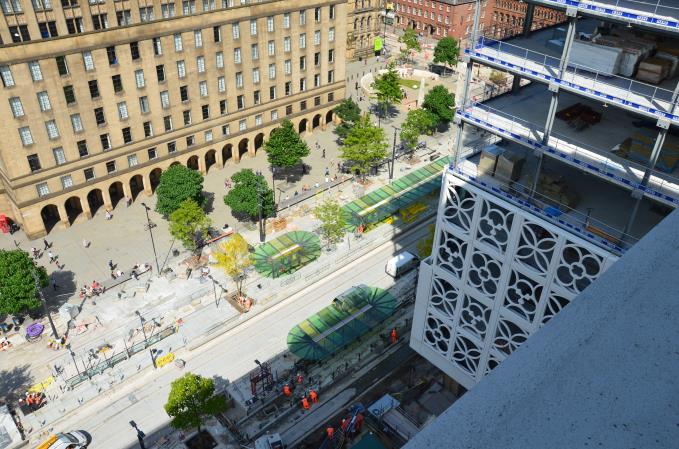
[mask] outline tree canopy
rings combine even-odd
[[[439,124],[447,123],[453,120],[454,116],[455,99],[453,94],[448,91],[444,86],[438,85],[429,91],[425,96],[422,106],[425,109],[433,113],[437,118]]]
[[[224,395],[214,395],[215,388],[213,380],[192,373],[188,373],[171,383],[171,389],[167,402],[164,407],[165,411],[172,419],[170,423],[173,428],[181,430],[190,430],[194,428],[199,430],[204,416],[213,416],[228,409]]]
[[[214,253],[214,256],[217,261],[216,265],[222,269],[226,275],[232,278],[236,283],[239,297],[242,291],[242,285],[247,268],[252,265],[252,261],[249,250],[249,246],[246,240],[237,232],[219,246],[219,250]]]
[[[36,266],[28,253],[22,250],[0,250],[0,315],[20,313],[40,307],[41,302],[37,294],[33,273],[37,274],[40,286],[45,288],[48,284],[48,276],[44,267]]]
[[[405,120],[401,128],[400,137],[401,141],[410,149],[413,149],[417,145],[419,137],[424,134],[430,134],[434,130],[438,123],[438,117],[428,110],[422,109],[415,109],[408,112]]]
[[[182,202],[187,199],[192,199],[201,206],[205,200],[202,195],[203,181],[203,176],[198,171],[190,169],[182,165],[175,165],[170,167],[161,174],[159,184],[156,190],[157,198],[156,211],[166,217],[179,208]]]
[[[375,79],[373,86],[376,92],[377,100],[382,106],[385,113],[390,105],[400,103],[402,99],[401,87],[399,83],[400,78],[395,68],[395,66],[392,62],[388,67],[387,71]]]
[[[434,240],[435,228],[435,224],[430,224],[428,227],[427,237],[418,241],[417,244],[418,256],[423,259],[431,255]]]
[[[451,37],[445,37],[439,40],[434,50],[433,59],[434,63],[442,63],[451,67],[457,64],[459,53],[459,46],[457,40]]]
[[[350,128],[361,118],[361,112],[359,106],[350,98],[348,98],[334,108],[333,111],[340,119],[342,123],[335,127],[335,132],[341,139],[345,138]]]
[[[329,244],[339,241],[343,237],[346,232],[346,227],[347,223],[345,214],[340,204],[333,199],[327,199],[319,204],[313,211],[314,216],[321,221],[321,231],[324,237]]]
[[[383,129],[372,124],[368,116],[364,115],[349,132],[342,145],[341,150],[341,157],[346,160],[351,162],[358,171],[365,176],[371,166],[383,160],[387,155],[387,149],[388,145],[386,139],[385,134]]]
[[[310,151],[305,141],[299,135],[290,121],[286,119],[281,123],[280,127],[274,129],[269,139],[264,142],[264,148],[267,153],[267,158],[270,165],[277,167],[290,167],[295,166],[301,163],[303,157],[308,156]]]
[[[404,44],[408,53],[413,50],[418,51],[422,50],[420,44],[418,40],[418,36],[415,30],[411,28],[407,28],[402,35],[398,38],[398,42]]]
[[[207,237],[209,228],[211,224],[211,219],[205,213],[201,206],[190,198],[183,201],[177,210],[172,213],[169,218],[170,224],[170,234],[175,238],[182,242],[186,248],[193,251],[197,248],[197,242],[203,240]]]
[[[268,217],[273,215],[274,207],[274,194],[273,190],[269,188],[267,183],[263,176],[257,175],[250,169],[244,169],[232,175],[233,187],[224,197],[224,201],[231,209],[235,216],[245,216],[252,220],[257,220],[259,216],[259,204],[261,195],[262,209],[262,213],[263,217]]]

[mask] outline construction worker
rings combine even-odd
[[[298,373],[297,378],[297,382],[298,384],[302,384],[303,380],[303,377],[301,373]]]
[[[355,425],[356,432],[360,432],[364,419],[364,418],[363,414],[359,413],[358,415],[357,413]]]
[[[349,425],[349,421],[345,418],[344,417],[341,421],[341,426],[340,426],[343,432],[347,432],[346,431]]]
[[[331,440],[334,438],[334,429],[332,426],[328,426],[326,429],[326,434],[328,439]]]
[[[398,341],[398,337],[397,332],[395,327],[393,327],[390,336],[391,343],[394,344]]]
[[[318,403],[318,394],[314,391],[316,390],[311,390],[309,394],[310,398],[312,403]]]
[[[290,397],[292,394],[292,392],[290,386],[287,384],[285,384],[283,388],[283,392],[286,397]]]
[[[302,406],[304,410],[308,410],[310,409],[310,405],[308,400],[305,395],[302,400]]]

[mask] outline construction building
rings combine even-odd
[[[679,87],[679,8],[643,2],[534,0],[527,4],[552,8],[568,17],[567,25],[529,32],[527,36],[501,41],[481,29],[481,8],[476,9],[472,36],[464,50],[465,69],[461,71],[461,90],[456,116],[457,136],[453,162],[443,176],[432,256],[421,264],[411,340],[411,346],[462,386],[471,389],[581,294],[642,239],[679,204],[679,115],[676,110]],[[474,92],[485,86],[471,75],[474,64],[508,72],[513,90],[480,104]]]
[[[249,1],[227,0],[144,1],[66,0],[56,3],[45,0],[10,0],[1,2],[0,31],[0,70],[5,119],[0,125],[3,141],[0,145],[0,211],[19,223],[31,239],[44,235],[56,225],[66,226],[116,205],[120,199],[152,194],[163,170],[177,163],[205,172],[256,154],[269,134],[284,119],[290,119],[300,132],[310,132],[332,120],[332,108],[345,97],[347,3],[339,1],[295,2],[288,0]]]
[[[396,17],[396,25],[402,29],[413,28],[423,36],[431,37],[437,39],[448,36],[460,40],[465,38],[470,34],[473,24],[475,0],[396,0],[394,4]],[[523,24],[529,15],[533,29],[543,28],[563,21],[565,16],[559,12],[540,6],[534,7],[518,0],[484,0],[482,7],[479,23],[479,30],[488,30],[497,38],[502,38],[518,34],[523,31]]]
[[[347,17],[348,21],[347,28],[347,41],[346,46],[347,56],[347,60],[356,60],[360,58],[366,58],[375,55],[375,38],[384,34],[384,16],[386,4],[384,0],[348,0]]]

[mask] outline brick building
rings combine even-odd
[[[396,0],[394,3],[396,16],[395,25],[400,28],[413,28],[423,36],[430,36],[437,39],[447,36],[453,37],[458,40],[463,40],[472,30],[476,0]],[[526,4],[518,0],[483,0],[479,28],[479,33],[489,33],[498,39],[521,33],[528,9]],[[530,6],[533,14],[532,29],[539,29],[565,20],[565,15],[556,11],[542,7],[536,7]]]

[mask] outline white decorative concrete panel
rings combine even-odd
[[[466,388],[472,387],[553,317],[606,270],[618,257],[598,247],[447,172],[444,177],[437,221],[436,237],[430,260],[423,262],[420,272],[411,342],[412,347]]]

